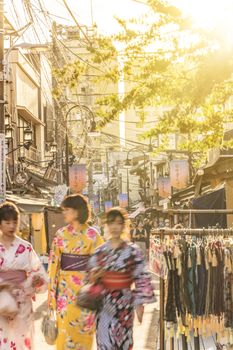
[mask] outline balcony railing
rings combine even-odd
[[[28,160],[35,162],[40,162],[41,160],[41,152],[39,151],[35,148],[31,146],[29,150],[26,149],[22,147],[19,151],[19,155],[20,157],[24,157]]]

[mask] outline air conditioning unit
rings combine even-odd
[[[93,163],[93,173],[96,174],[102,174],[103,172],[103,167],[101,162],[97,162]]]
[[[79,40],[80,38],[80,33],[77,29],[77,27],[73,27],[68,29],[67,30],[67,39],[70,40]]]

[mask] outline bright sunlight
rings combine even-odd
[[[196,24],[204,28],[208,29],[212,29],[218,27],[228,29],[231,22],[231,29],[233,29],[232,17],[233,11],[233,0],[175,0],[176,5],[180,8],[187,14],[191,16]]]

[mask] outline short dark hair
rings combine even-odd
[[[4,203],[0,205],[0,224],[3,220],[7,221],[10,220],[18,221],[19,219],[20,214],[18,209],[16,205],[12,203],[8,202],[4,202]]]
[[[117,219],[115,218],[121,217],[122,220],[124,225],[127,223],[128,219],[128,215],[127,211],[120,207],[114,207],[109,210],[106,215],[106,223],[108,224],[113,222]]]
[[[78,211],[78,216],[77,220],[82,224],[83,224],[87,223],[90,219],[91,214],[91,210],[87,200],[83,195],[79,194],[74,194],[72,195],[68,195],[63,201],[61,205],[62,208],[70,208],[74,209]]]

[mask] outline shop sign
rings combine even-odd
[[[158,179],[158,188],[159,196],[162,198],[169,198],[167,197],[171,196],[171,183],[170,178],[166,177],[162,177]]]
[[[112,201],[106,201],[105,204],[105,212],[108,212],[113,206]]]
[[[119,203],[120,207],[125,208],[129,207],[128,206],[128,195],[126,194],[119,194]]]
[[[60,206],[63,200],[67,193],[68,189],[68,187],[64,184],[65,185],[60,185],[55,188],[54,201],[55,206]]]
[[[100,208],[100,203],[99,196],[97,195],[95,195],[93,199],[93,205],[92,203],[93,207],[94,213],[98,213]]]
[[[189,180],[189,165],[188,160],[172,160],[170,163],[170,172],[171,186],[177,189],[183,189],[187,187]]]
[[[70,167],[69,176],[70,189],[74,192],[77,193],[82,193],[87,184],[87,178],[86,165],[84,164],[77,164]]]
[[[20,172],[18,172],[15,176],[14,180],[15,184],[19,186],[23,186],[27,184],[25,183],[27,183],[29,178],[28,176],[29,175],[22,171]]]

